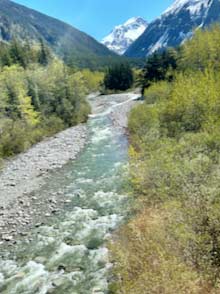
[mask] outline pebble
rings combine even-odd
[[[43,225],[43,223],[39,223],[35,224],[35,227],[37,228]]]
[[[8,242],[13,240],[13,236],[9,235],[3,235],[2,237],[2,241],[3,240]]]
[[[57,278],[57,280],[53,281],[52,284],[54,287],[59,287],[64,283],[64,279],[61,277],[62,278]]]
[[[23,236],[27,236],[29,234],[26,232],[20,232],[20,235]]]

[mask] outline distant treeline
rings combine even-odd
[[[122,64],[117,64],[113,66],[108,68],[105,73],[104,82],[104,86],[105,90],[123,91],[127,90],[133,86],[134,81],[134,77],[132,69],[128,63],[120,63]]]
[[[89,69],[93,71],[103,71],[109,68],[109,67],[113,67],[119,65],[123,63],[129,64],[131,67],[135,67],[139,68],[143,67],[144,58],[127,58],[129,57],[114,55],[116,56],[98,56],[93,54],[89,54],[85,55],[83,52],[81,56],[79,53],[69,52],[65,55],[64,53],[63,59],[66,64],[71,67],[77,67],[83,69]]]
[[[103,79],[103,73],[95,72],[88,70],[81,71],[67,66],[60,60],[52,54],[42,41],[35,45],[27,43],[21,44],[15,40],[8,44],[2,43],[0,47],[0,159],[20,152],[26,149],[46,136],[51,135],[67,127],[75,125],[86,121],[90,111],[90,107],[85,98],[90,91],[94,91],[98,89],[100,83]]]
[[[115,272],[119,282],[111,286],[111,293],[141,294],[158,293],[219,293],[220,289],[220,45],[220,26],[216,25],[209,30],[198,30],[192,39],[186,42],[177,50],[169,50],[161,54],[155,54],[148,59],[140,79],[143,89],[145,101],[134,109],[131,113],[129,121],[130,143],[130,182],[133,188],[133,194],[137,200],[137,215],[121,230],[117,242],[112,243],[113,258],[117,260]]]

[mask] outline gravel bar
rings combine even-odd
[[[42,187],[45,187],[50,179],[52,173],[58,170],[70,161],[75,160],[88,141],[88,137],[87,124],[73,127],[59,133],[54,136],[39,143],[30,148],[27,152],[21,154],[5,162],[5,166],[0,173],[0,245],[5,247],[15,244],[17,237],[22,238],[28,235],[28,232],[31,228],[40,226],[49,217],[62,212],[62,208],[68,204],[68,200],[61,189],[53,192],[46,197],[40,193]],[[141,96],[133,92],[122,94],[112,95],[116,104],[112,104],[111,95],[100,96],[94,95],[88,97],[93,109],[93,115],[98,115],[107,109],[111,110],[107,113],[115,126],[126,129],[127,125],[127,115],[136,102],[134,100]]]

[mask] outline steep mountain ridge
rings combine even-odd
[[[193,35],[193,29],[206,27],[215,22],[220,21],[220,0],[176,0],[161,16],[151,23],[145,31],[128,49],[125,53],[125,56],[134,57],[145,57],[157,51],[167,47],[174,47],[179,45],[186,39]]]
[[[135,40],[144,32],[147,27],[148,24],[143,18],[139,17],[133,17],[126,21],[124,24],[116,26],[109,35],[104,38],[101,42],[107,47],[111,50],[115,52],[120,55],[122,55]]]
[[[20,40],[27,40],[31,42],[37,42],[41,39],[58,54],[63,55],[73,54],[82,56],[91,54],[97,56],[115,56],[112,52],[93,38],[68,24],[24,6],[8,0],[0,0],[0,39],[4,41],[9,41],[13,38]]]
[[[172,5],[162,14],[164,15],[172,13],[177,13],[182,9],[184,8],[188,10],[194,18],[197,14],[198,16],[203,8],[207,9],[212,1],[208,0],[176,0],[173,5]]]

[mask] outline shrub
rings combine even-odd
[[[86,85],[88,89],[88,91],[93,92],[100,90],[100,88],[103,82],[104,78],[104,72],[92,71],[88,69],[84,69],[83,71],[82,69],[82,74],[85,80]]]
[[[110,247],[115,253],[113,258],[117,261],[116,272],[121,278],[118,282],[117,286],[113,293],[122,294],[132,294],[165,293],[169,294],[180,293],[205,293],[205,286],[202,285],[196,270],[191,267],[186,265],[178,256],[178,243],[174,238],[170,238],[167,228],[172,217],[172,211],[163,209],[159,210],[155,209],[145,209],[137,218],[129,223],[125,228],[120,231],[117,243],[114,242]]]
[[[154,83],[150,86],[151,87],[145,89],[144,92],[144,97],[147,104],[151,104],[168,99],[171,92],[172,87],[169,83],[165,81],[160,81],[162,82]]]

